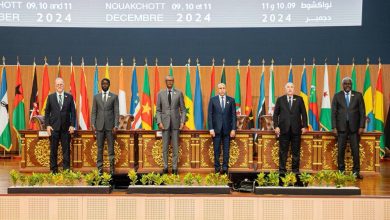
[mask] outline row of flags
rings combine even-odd
[[[144,77],[141,97],[139,93],[135,61],[134,61],[132,73],[130,108],[129,113],[126,108],[126,92],[124,76],[125,76],[122,59],[119,74],[119,108],[121,116],[128,113],[134,115],[134,121],[131,125],[131,129],[139,129],[152,130],[158,128],[155,118],[157,94],[159,90],[159,73],[157,62],[154,68],[154,102],[152,103],[147,61],[144,67]],[[300,93],[306,106],[310,130],[317,131],[331,131],[331,105],[327,64],[324,65],[323,97],[320,112],[317,105],[317,76],[317,69],[315,63],[313,64],[309,94],[307,88],[307,76],[306,67],[304,63],[301,78],[301,84]],[[363,93],[365,104],[367,120],[366,130],[383,132],[384,126],[384,111],[382,79],[382,66],[379,62],[378,77],[375,90],[375,98],[373,104],[373,95],[371,85],[369,63],[366,67]],[[187,128],[191,130],[205,130],[199,62],[197,62],[195,75],[195,92],[192,96],[190,64],[190,59],[186,65],[185,100],[185,105],[187,109]],[[31,120],[33,116],[44,115],[44,108],[50,88],[48,65],[45,60],[42,80],[41,101],[39,102],[35,61],[33,67],[33,75],[32,90],[30,100],[30,118],[27,129],[38,129],[37,125]],[[249,128],[255,127],[262,130],[259,120],[255,121],[253,115],[251,68],[249,59],[246,75],[246,95],[244,108],[241,110],[240,62],[236,69],[236,87],[234,96],[236,101],[236,110],[238,115],[244,114],[249,116]],[[1,102],[0,115],[2,119],[0,123],[0,146],[9,151],[11,147],[11,139],[9,121],[7,87],[5,63],[3,59],[2,78],[0,93]],[[257,112],[257,119],[266,114],[272,115],[275,103],[274,61],[271,62],[268,89],[268,113],[266,109],[265,98],[265,68],[263,59],[259,87],[260,93]],[[84,69],[84,62],[82,61],[80,73],[81,74],[78,113],[75,123],[80,130],[90,130],[90,114],[87,84]],[[17,80],[15,90],[13,117],[13,127],[15,131],[26,129],[26,122],[24,116],[25,109],[20,66],[18,61],[17,66]],[[74,66],[71,60],[71,74],[69,91],[72,95],[76,104],[77,96]],[[214,60],[211,69],[211,80],[210,95],[214,97],[216,84]],[[97,94],[99,86],[98,75],[98,67],[95,63],[93,94]],[[336,82],[335,93],[341,90],[340,83],[340,67],[339,62],[336,67]],[[353,63],[351,74],[354,89],[356,89],[356,69]],[[222,66],[221,82],[226,84],[226,78],[225,65]],[[292,65],[291,62],[287,80],[293,83]],[[380,144],[382,157],[384,154],[384,138],[382,134]],[[105,71],[105,78],[110,78],[108,62]],[[168,73],[173,76],[173,67],[171,62]],[[58,68],[58,76],[62,75],[60,62]]]

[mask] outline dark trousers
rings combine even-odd
[[[50,141],[50,171],[54,173],[58,173],[58,162],[57,160],[59,140],[61,142],[63,157],[63,169],[65,170],[70,169],[70,141],[71,137],[68,130],[60,130],[58,131],[53,131],[51,132]]]
[[[226,134],[220,133],[218,135],[217,133],[213,139],[214,149],[214,166],[216,171],[219,171],[221,168],[220,160],[219,160],[221,152],[221,141],[223,145],[223,159],[222,170],[228,170],[229,159],[230,141],[230,134]]]
[[[292,172],[297,173],[299,173],[300,155],[300,148],[301,134],[295,134],[291,131],[291,127],[288,132],[280,135],[279,140],[279,172],[283,174],[287,172],[286,168],[286,164],[288,153],[290,143],[291,143],[292,159]]]
[[[107,139],[108,151],[109,160],[110,166],[110,172],[114,174],[115,166],[115,161],[114,142],[114,137],[112,133],[112,130],[104,130],[100,131],[96,131],[97,144],[98,148],[97,157],[97,167],[100,173],[104,172],[103,171],[103,156],[104,144],[104,140]]]
[[[337,141],[338,145],[338,169],[341,171],[345,171],[345,152],[347,139],[349,139],[353,160],[353,170],[351,170],[355,173],[359,173],[360,171],[360,164],[359,145],[359,141],[360,137],[357,132],[351,132],[349,129],[349,125],[347,122],[347,131],[338,131],[338,137]]]

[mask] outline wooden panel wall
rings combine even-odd
[[[33,69],[32,65],[21,66],[22,78],[22,82],[26,109],[25,113],[26,119],[26,123],[28,121],[31,90],[32,85]],[[200,70],[203,99],[203,107],[205,119],[205,124],[207,117],[207,107],[210,96],[211,76],[211,66],[201,66]],[[16,66],[12,65],[6,65],[8,89],[9,109],[12,127],[12,117],[16,78]],[[275,96],[283,95],[284,91],[284,85],[288,80],[289,66],[274,66],[275,80]],[[260,76],[262,68],[260,65],[251,66],[251,77],[254,115],[256,114],[259,97],[259,92]],[[383,65],[383,82],[385,102],[385,120],[389,109],[390,89],[390,63]],[[237,66],[226,66],[227,88],[228,95],[234,97],[235,89],[235,76]],[[175,87],[185,92],[185,78],[186,68],[183,66],[174,66]],[[85,73],[87,81],[88,95],[90,106],[92,105],[93,81],[95,66],[85,66]],[[319,109],[321,106],[323,85],[324,65],[317,65],[317,98]],[[111,91],[118,94],[119,82],[119,76],[120,66],[110,66],[109,70],[111,82]],[[131,95],[131,81],[133,66],[124,66],[127,101],[127,112],[129,110]],[[247,65],[241,65],[239,69],[241,73],[241,93],[242,109],[245,104],[246,89]],[[299,95],[301,81],[302,65],[296,65],[292,67],[295,86],[295,93]],[[357,75],[357,90],[362,92],[366,65],[356,65]],[[334,94],[335,85],[336,65],[328,65],[330,94],[332,98]],[[62,75],[65,81],[65,90],[69,92],[71,71],[69,66],[61,66]],[[58,69],[57,65],[49,66],[50,87],[50,91],[54,93],[54,81],[57,75]],[[169,66],[158,66],[160,88],[165,88],[164,77],[168,74]],[[139,93],[142,93],[144,74],[144,66],[136,66]],[[378,64],[370,64],[371,80],[371,84],[374,92],[377,79],[378,69]],[[154,76],[155,66],[148,66],[151,93],[153,102],[155,74]],[[80,77],[81,68],[78,64],[75,69],[77,96],[77,106],[79,105]],[[37,75],[39,91],[39,100],[41,103],[41,92],[43,72],[43,65],[37,66]],[[270,64],[265,67],[265,77],[266,105],[268,108],[268,88]],[[341,73],[341,77],[350,76],[352,65],[340,65]],[[195,76],[196,66],[191,66],[191,79],[192,95],[194,98],[195,82]],[[307,78],[308,92],[310,89],[312,66],[307,64]],[[215,66],[216,76],[216,82],[220,81],[222,66]],[[103,78],[105,73],[105,66],[99,66],[99,80]],[[13,130],[13,145],[12,152],[17,150],[16,146],[17,142]]]

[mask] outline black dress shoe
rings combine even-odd
[[[224,175],[222,174],[227,174],[228,173],[228,169],[222,169],[221,174]]]
[[[168,174],[168,168],[164,168],[162,172],[164,174]]]
[[[219,169],[215,169],[215,174],[220,173],[222,171]]]
[[[178,169],[173,169],[172,172],[172,174],[177,175],[178,175]]]

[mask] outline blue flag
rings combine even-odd
[[[132,78],[131,91],[132,95],[131,93],[130,111],[130,114],[134,116],[134,120],[132,123],[131,128],[133,129],[137,129],[142,128],[141,111],[141,105],[139,96],[138,91],[138,87],[136,71],[136,67],[134,64]]]
[[[202,130],[204,129],[203,122],[204,116],[203,112],[202,97],[201,85],[199,69],[199,65],[197,65],[196,72],[196,83],[195,88],[194,107],[194,112],[195,126],[196,130]]]
[[[260,122],[260,118],[261,116],[266,114],[265,105],[265,87],[264,83],[265,79],[264,75],[264,63],[263,65],[263,69],[261,74],[260,89],[260,96],[258,104],[257,117],[257,128],[262,130]]]
[[[94,79],[93,94],[95,95],[99,93],[98,86],[99,88],[98,73],[98,67],[96,64],[95,67]]]

